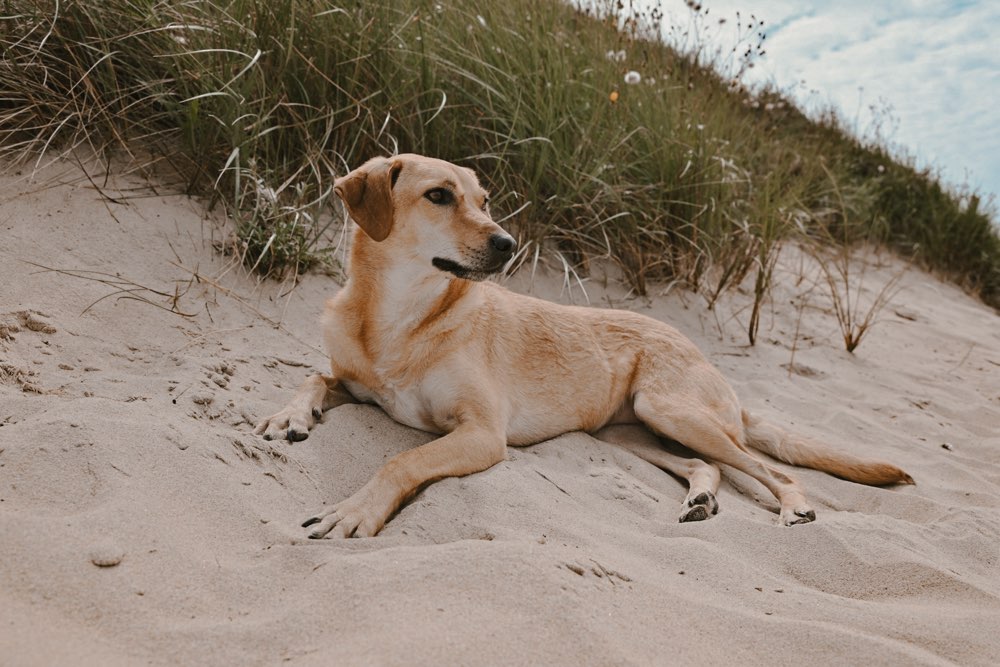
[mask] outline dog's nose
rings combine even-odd
[[[505,254],[509,256],[513,255],[517,245],[515,240],[510,236],[506,234],[495,234],[490,237],[490,246],[499,254]]]

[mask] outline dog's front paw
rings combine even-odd
[[[384,513],[373,510],[370,504],[358,499],[356,495],[312,515],[302,523],[302,527],[313,527],[308,534],[309,539],[320,539],[327,536],[339,538],[360,537],[371,537],[378,533],[385,523]]]
[[[264,440],[272,440],[284,437],[293,442],[305,440],[308,436],[310,430],[322,416],[318,410],[308,410],[290,406],[277,413],[259,422],[254,429],[255,434],[263,434]]]

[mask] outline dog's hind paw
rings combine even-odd
[[[809,523],[815,521],[816,517],[815,511],[807,507],[803,507],[788,511],[782,510],[780,517],[782,524],[788,526]]]
[[[710,518],[718,513],[719,506],[716,497],[709,491],[703,491],[692,498],[688,498],[684,504],[682,512],[679,518],[679,522],[683,522],[702,521]]]

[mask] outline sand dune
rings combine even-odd
[[[672,323],[693,338],[730,379],[747,407],[766,418],[849,450],[891,460],[912,474],[918,485],[886,489],[860,486],[807,470],[796,470],[818,513],[815,524],[779,527],[776,501],[750,477],[725,469],[718,517],[702,523],[676,523],[685,490],[680,481],[613,445],[578,432],[520,450],[487,472],[431,485],[402,510],[375,539],[308,541],[298,523],[314,508],[350,495],[390,456],[432,437],[398,425],[373,406],[335,408],[304,443],[269,443],[251,434],[251,422],[276,410],[306,375],[325,366],[317,322],[323,300],[339,288],[332,278],[309,274],[298,284],[255,281],[210,247],[220,233],[196,200],[156,194],[138,179],[119,177],[106,186],[117,201],[104,200],[73,165],[52,166],[31,182],[13,173],[0,179],[0,658],[2,665],[247,664],[768,664],[997,664],[1000,645],[1000,318],[954,287],[913,269],[902,278],[903,289],[854,355],[846,353],[819,287],[802,309],[799,261],[787,261],[755,348],[744,346],[747,296],[734,293],[711,312],[692,294],[629,300],[617,284],[586,283],[592,303],[639,310]],[[543,268],[533,279],[523,270],[510,284],[549,298],[584,299]],[[875,291],[904,265],[873,257],[865,288]],[[644,436],[618,428],[607,439]]]

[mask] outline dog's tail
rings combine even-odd
[[[742,410],[742,417],[748,445],[786,463],[819,470],[850,481],[876,486],[895,484],[916,484],[911,476],[897,466],[883,461],[859,458],[836,450],[820,443],[790,434],[778,427],[763,421]]]

